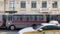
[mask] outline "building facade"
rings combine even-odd
[[[0,0],[0,14],[3,14],[4,12],[4,0]]]
[[[13,13],[16,14],[60,14],[60,0],[0,0],[0,13],[5,14]]]

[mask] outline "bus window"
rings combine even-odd
[[[34,19],[34,15],[32,15],[31,18],[32,21],[36,20]]]
[[[39,20],[43,20],[44,18],[43,17],[45,16],[41,15],[39,16]]]
[[[23,15],[20,15],[20,19],[21,21],[23,17],[21,16]]]
[[[26,20],[29,20],[29,16],[26,16]]]
[[[17,17],[17,20],[21,20],[19,19],[19,15],[15,16]]]
[[[8,15],[8,21],[11,21],[12,19],[12,15]]]
[[[23,17],[23,21],[28,20],[29,20],[29,16],[27,15],[23,15],[22,19]]]
[[[33,20],[34,20],[34,16],[32,15],[28,15],[30,16],[26,19],[30,21]]]
[[[34,20],[37,20],[37,15],[35,15],[34,18]]]
[[[26,16],[24,14],[22,18],[24,19],[21,20],[25,21],[26,20]]]
[[[13,20],[15,20],[15,17],[13,15]]]
[[[29,22],[31,18],[30,19],[30,14],[29,17]]]
[[[17,20],[17,16],[15,16],[17,15],[13,16],[13,20]]]
[[[57,20],[60,20],[60,14],[57,18]]]
[[[29,18],[30,22],[32,20],[32,16],[30,14]]]
[[[39,21],[39,16],[37,16],[37,20]]]
[[[29,20],[29,15],[24,15],[23,18],[23,20]]]
[[[57,20],[57,15],[50,15],[50,20]]]

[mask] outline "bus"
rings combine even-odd
[[[5,16],[6,18],[5,17],[6,27],[10,29],[21,28],[33,26],[40,25],[40,23],[46,23],[46,18],[45,17],[47,16],[43,15],[26,15],[14,14],[10,14]]]
[[[39,14],[35,15],[37,14],[30,15],[32,14],[28,15],[30,14],[26,15],[22,14],[10,14],[8,15],[0,14],[0,28],[4,28],[2,27],[7,28],[13,30],[17,28],[23,28],[32,26],[33,27],[41,24],[42,23],[49,23],[49,21],[54,20],[55,20],[59,21],[60,24],[60,16],[60,15],[47,15],[43,14],[37,15]]]

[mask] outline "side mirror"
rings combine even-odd
[[[42,32],[43,29],[40,29],[37,31]]]

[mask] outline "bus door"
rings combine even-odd
[[[12,15],[7,15],[6,24],[9,24],[12,20]]]
[[[5,15],[3,15],[3,25],[1,26],[6,26],[6,22],[7,16]]]

